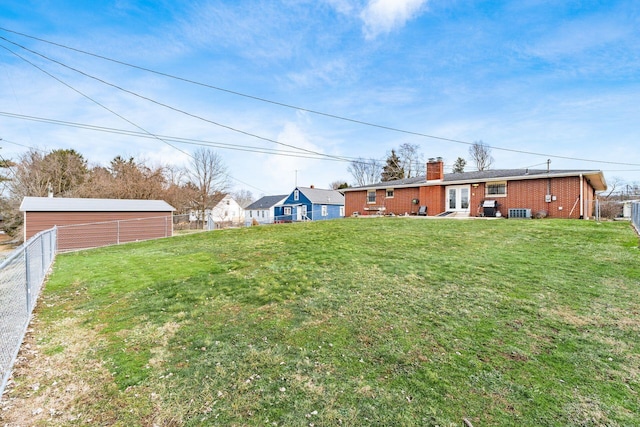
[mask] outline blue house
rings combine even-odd
[[[314,221],[332,219],[344,217],[344,194],[334,190],[317,189],[312,186],[311,188],[302,187],[298,187],[279,205],[274,207],[274,218],[276,222]]]

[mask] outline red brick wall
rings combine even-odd
[[[429,215],[434,215],[443,212],[445,191],[443,187],[439,186],[431,186],[429,187],[395,188],[393,198],[386,198],[386,189],[380,189],[376,190],[376,202],[373,206],[384,206],[386,214],[404,215],[405,213],[410,214],[416,214],[420,206],[427,205]],[[345,215],[350,216],[357,212],[362,215],[374,214],[378,211],[367,211],[366,208],[372,205],[367,203],[367,190],[345,192]],[[413,199],[419,199],[419,204],[413,204]]]
[[[365,214],[363,207],[367,204],[367,190],[359,191],[345,192],[345,216],[352,216],[356,212],[361,214]]]
[[[417,213],[418,206],[413,204],[412,200],[419,197],[419,188],[412,188],[394,189],[394,197],[390,198],[386,198],[386,188],[376,190],[376,202],[372,204],[367,203],[367,191],[345,192],[345,216],[351,216],[355,211],[362,215],[377,214],[379,211],[371,210],[367,210],[367,208],[378,207],[385,207],[384,214],[404,215],[406,213]]]
[[[398,215],[417,213],[418,209],[418,205],[413,204],[411,200],[419,198],[419,188],[403,188],[399,189],[394,189],[394,198],[385,198],[386,213],[392,213]]]
[[[427,206],[427,214],[431,216],[439,214],[444,212],[445,206],[445,190],[443,186],[425,186],[420,188],[420,201],[419,205]]]
[[[544,210],[550,218],[580,218],[581,212],[579,199],[580,193],[580,177],[562,177],[549,180],[545,178],[514,181],[507,181],[507,193],[506,197],[494,196],[485,196],[485,183],[480,183],[475,187],[471,186],[470,215],[474,216],[484,211],[479,207],[484,199],[496,199],[500,205],[499,209],[503,216],[507,216],[509,208],[520,208],[531,209],[532,215]],[[386,189],[377,189],[375,206],[385,206],[386,212],[401,215],[405,213],[416,213],[419,206],[426,205],[428,209],[428,215],[436,215],[445,211],[445,186],[437,185],[394,189],[394,198],[386,198]],[[364,210],[367,205],[367,191],[345,192],[345,214],[349,216],[356,212],[365,215],[372,213]],[[583,196],[583,216],[588,217],[593,216],[594,190],[588,182],[584,179]],[[550,183],[550,194],[556,198],[549,203],[544,200]],[[411,203],[414,198],[420,199],[418,205]]]
[[[427,181],[436,180],[442,180],[444,177],[444,163],[440,160],[436,161],[427,163],[426,168],[427,171],[426,178]]]
[[[580,202],[576,202],[580,195],[580,177],[564,177],[564,178],[534,179],[507,182],[507,193],[506,197],[493,195],[485,196],[485,187],[483,183],[472,189],[471,202],[471,216],[483,211],[479,207],[483,200],[488,199],[497,200],[500,205],[499,210],[506,217],[510,208],[520,208],[531,209],[532,215],[545,210],[550,218],[580,218]],[[545,194],[550,194],[556,198],[550,202],[545,201]],[[593,191],[592,189],[585,191],[585,195]]]

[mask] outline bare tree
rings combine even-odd
[[[201,219],[205,219],[205,211],[209,206],[215,196],[227,191],[229,185],[226,167],[222,159],[215,151],[205,148],[199,148],[194,152],[187,172],[190,181],[197,189],[197,196],[195,202],[196,207],[201,214]]]
[[[609,191],[608,191],[605,196],[604,192],[600,193],[600,194],[603,198],[608,199],[620,188],[624,186],[624,181],[622,178],[613,176],[615,177],[611,178],[613,179],[607,180],[607,186]]]
[[[491,154],[491,148],[482,141],[476,141],[470,146],[469,151],[472,160],[476,165],[477,170],[481,171],[490,169],[492,164],[494,160]]]
[[[20,156],[13,169],[8,186],[11,199],[18,201],[18,205],[22,199],[27,196],[46,196],[48,189],[48,179],[47,174],[44,169],[44,156],[40,150],[31,149]]]
[[[22,216],[17,209],[25,196],[47,196],[49,189],[53,190],[54,194],[64,196],[75,196],[80,186],[87,176],[88,171],[84,157],[74,150],[56,150],[46,153],[42,150],[32,149],[20,156],[17,162],[3,162],[2,167],[11,172],[5,176],[8,180],[4,182],[7,198],[3,200],[2,211],[5,221],[5,231],[15,234],[19,234],[19,228],[22,222]]]
[[[148,166],[144,160],[138,162],[132,157],[126,159],[117,155],[110,163],[108,167],[96,166],[92,168],[86,182],[77,193],[82,197],[126,199],[143,199],[148,200],[163,199],[168,185],[164,167],[160,166]]]
[[[49,187],[55,196],[75,196],[79,188],[88,177],[88,173],[87,162],[82,155],[73,149],[58,149],[52,151],[44,156],[43,161],[43,166],[44,172],[47,177]]]
[[[194,185],[189,183],[187,177],[187,172],[184,167],[179,167],[171,165],[165,165],[163,169],[166,183],[162,199],[176,209],[175,214],[179,215],[183,214],[187,214],[197,196],[197,190]]]
[[[398,156],[400,160],[400,169],[404,170],[406,179],[407,178],[417,177],[422,169],[420,165],[424,162],[424,156],[419,151],[419,144],[402,143],[398,150]]]
[[[241,189],[232,193],[233,198],[243,209],[255,201],[255,199],[251,191],[245,189]]]
[[[380,162],[374,159],[367,160],[363,158],[358,158],[360,159],[351,162],[347,170],[352,174],[354,186],[363,186],[373,184],[379,182],[382,171],[382,166]]]

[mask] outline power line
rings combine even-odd
[[[172,79],[226,93],[282,107],[306,112],[312,114],[380,129],[416,136],[472,146],[475,142],[470,142],[402,129],[337,115],[268,99],[200,82],[129,63],[51,41],[2,27],[0,27],[1,30],[65,49],[128,67],[136,69]],[[486,146],[496,150],[522,154],[585,162],[611,164],[633,166],[640,166],[640,164],[587,159],[542,153],[501,147],[490,145]],[[4,37],[0,37],[1,38],[12,43]]]
[[[42,72],[65,86],[104,109],[142,131],[158,140],[183,153],[192,158],[191,154],[184,151],[163,140],[140,126],[109,108],[106,105],[102,104],[88,95],[68,84],[62,80],[10,49],[5,46],[0,45],[0,47],[6,50],[17,57],[21,59]]]
[[[185,154],[192,159],[195,159],[191,154],[175,146],[155,135],[106,106],[75,88],[38,66],[5,46],[0,45],[0,47],[6,50],[34,67],[70,89],[84,97],[99,106],[108,111],[152,137]],[[225,175],[232,179],[250,186],[255,189],[262,191],[261,189],[246,183],[228,174]]]
[[[186,144],[211,147],[239,151],[251,152],[263,154],[270,154],[291,157],[304,158],[328,161],[356,161],[359,159],[353,158],[345,158],[345,160],[330,158],[323,156],[306,155],[296,151],[282,150],[267,148],[202,140],[189,138],[161,135],[157,135],[162,139],[179,143]],[[0,111],[0,116],[63,126],[72,127],[88,130],[145,138],[154,138],[146,133],[114,128],[59,120],[5,112]],[[25,145],[14,143],[29,148],[34,148]]]
[[[325,154],[288,144],[262,136],[211,120],[203,117],[169,105],[140,94],[104,80],[67,65],[61,62],[9,40],[4,37],[0,36],[0,39],[19,47],[33,54],[55,63],[61,66],[104,84],[139,98],[171,110],[208,123],[236,132],[259,139],[305,152],[320,156],[332,157],[338,159],[342,157]]]
[[[44,150],[34,147],[22,144],[12,141],[8,140],[4,138],[0,138],[0,142],[3,142],[22,147],[27,148],[34,150],[45,152],[47,150]]]

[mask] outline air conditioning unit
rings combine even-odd
[[[517,208],[510,208],[508,211],[508,218],[521,218],[530,219],[531,217],[531,209]]]

